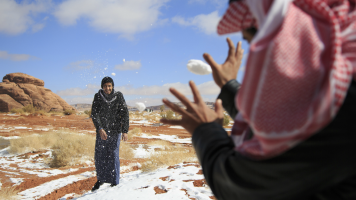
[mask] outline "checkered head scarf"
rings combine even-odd
[[[333,120],[343,103],[352,79],[356,80],[356,0],[242,0],[231,2],[225,14],[218,25],[218,34],[225,34],[239,31],[251,27],[257,27],[258,31],[251,43],[243,82],[235,101],[239,113],[236,117],[232,132],[232,138],[236,145],[235,149],[244,155],[256,159],[266,159],[280,154],[316,133]],[[254,131],[254,136],[250,139],[246,140],[246,133],[250,130]]]

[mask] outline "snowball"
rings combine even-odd
[[[125,62],[125,59],[123,59],[123,62]]]
[[[202,75],[206,75],[212,73],[212,69],[211,69],[210,65],[209,65],[204,62],[200,60],[196,60],[192,59],[190,61],[189,59],[187,66],[188,70],[195,74]]]
[[[140,102],[137,102],[136,104],[136,108],[141,112],[146,108],[145,104]]]
[[[115,73],[111,73],[112,76],[115,76],[117,74]]]

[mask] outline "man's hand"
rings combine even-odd
[[[170,92],[180,100],[187,108],[186,110],[173,103],[166,99],[161,100],[169,107],[174,111],[182,115],[182,120],[175,120],[161,119],[162,123],[173,125],[180,125],[184,127],[189,133],[193,134],[194,130],[200,125],[204,123],[215,122],[222,124],[223,118],[224,117],[222,103],[220,99],[217,100],[215,106],[215,111],[211,109],[206,105],[201,96],[194,82],[190,81],[189,83],[193,93],[194,98],[194,102],[190,102],[185,96],[173,88],[170,88]]]
[[[99,131],[101,139],[104,140],[108,139],[107,138],[107,135],[104,129],[100,129]]]
[[[123,141],[127,141],[128,139],[128,134],[127,133],[123,133],[122,135],[122,139]]]
[[[229,46],[229,50],[227,58],[224,64],[220,65],[215,62],[213,58],[209,54],[205,53],[204,52],[203,56],[207,63],[211,66],[212,70],[213,77],[215,82],[221,89],[223,85],[224,85],[229,81],[237,78],[237,74],[240,67],[243,56],[244,51],[241,46],[241,40],[237,45],[237,51],[232,41],[228,38],[227,37],[227,42]]]

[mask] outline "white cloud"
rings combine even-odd
[[[80,60],[82,61],[78,61],[70,63],[66,68],[65,66],[65,69],[72,70],[80,70],[89,69],[93,67],[93,63],[95,63],[91,60]]]
[[[36,14],[46,12],[50,7],[50,0],[36,0],[30,3],[27,1],[22,1],[20,4],[13,0],[0,0],[0,31],[7,34],[14,35],[19,34],[25,32],[28,28],[32,28],[34,32],[38,31],[44,27],[44,24],[40,25],[35,23],[34,19],[33,19]]]
[[[120,70],[136,70],[141,68],[141,62],[139,61],[124,61],[124,63],[122,64],[117,65],[116,64],[115,69]]]
[[[57,95],[62,96],[81,96],[94,95],[101,87],[100,85],[90,84],[88,84],[86,88],[71,88],[63,90],[61,90],[57,91]]]
[[[172,18],[172,22],[177,23],[183,26],[193,26],[198,28],[198,29],[206,34],[216,34],[216,29],[219,21],[221,17],[218,15],[218,11],[214,11],[214,12],[204,15],[206,14],[201,14],[194,17],[193,18],[185,19],[184,18],[180,16],[176,16]]]
[[[117,1],[109,0],[67,0],[59,5],[54,14],[62,25],[75,25],[78,20],[83,19],[87,20],[90,26],[101,32],[112,33],[118,33],[125,37],[131,38],[134,33],[145,31],[151,28],[151,24],[159,23],[160,8],[170,0],[115,0]]]
[[[36,57],[26,54],[10,54],[6,51],[0,51],[0,59],[6,59],[14,61],[23,61],[31,59],[37,59]]]

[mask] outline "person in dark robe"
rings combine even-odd
[[[120,174],[120,167],[119,152],[121,138],[124,142],[128,138],[127,134],[129,129],[129,113],[122,93],[114,90],[114,82],[112,78],[108,77],[103,77],[101,84],[102,89],[101,89],[95,94],[92,107],[91,117],[96,129],[95,160],[95,164],[97,175],[97,181],[92,189],[92,191],[98,190],[103,183],[110,183],[112,188],[113,187],[119,184]]]

